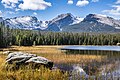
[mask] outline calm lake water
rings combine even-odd
[[[120,79],[120,46],[66,46],[62,48],[61,49],[61,50],[65,50],[65,54],[69,55],[73,54],[71,55],[75,54],[76,56],[76,54],[83,55],[88,55],[88,57],[91,55],[102,56],[104,56],[107,57],[100,62],[93,61],[89,66],[98,68],[102,68],[100,72],[101,72],[101,75],[105,75],[106,77],[107,72],[109,76],[110,74],[108,73],[110,73],[114,76]],[[80,63],[78,63],[74,64],[76,63],[68,65],[61,67],[67,69],[68,69],[68,70],[72,67],[76,65],[78,65],[84,69],[87,74],[89,74],[90,71],[89,70],[95,74],[96,70],[95,72],[95,69],[91,68],[93,69],[89,69],[88,65],[84,64],[84,65]],[[109,69],[108,71],[106,70]]]
[[[120,46],[66,46],[61,49],[70,50],[95,50],[108,51],[120,51]]]

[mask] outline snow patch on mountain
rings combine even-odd
[[[74,21],[71,25],[77,24],[81,22],[81,20],[82,22],[84,18],[76,17]]]
[[[100,22],[104,24],[111,25],[109,26],[113,26],[117,29],[120,29],[120,21],[112,18],[111,17],[103,16],[99,16],[99,18],[98,22]],[[98,16],[97,15],[97,17],[98,17]]]
[[[91,20],[95,20],[104,24],[106,24],[112,26],[116,26],[120,24],[120,21],[112,18],[105,15],[97,14],[90,14],[85,18],[90,18]]]
[[[40,21],[40,29],[43,30],[47,28],[48,26],[49,21]]]
[[[116,29],[120,29],[120,27],[115,27]]]
[[[36,28],[34,27],[39,27],[39,22],[37,18],[32,16],[21,16],[23,17],[18,17],[7,19],[5,21],[6,25],[7,25],[13,28],[24,29],[30,29],[31,30]]]

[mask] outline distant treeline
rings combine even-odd
[[[60,32],[46,32],[34,30],[24,30],[14,29],[10,29],[9,26],[5,27],[4,24],[1,23],[0,26],[0,47],[5,47],[13,45],[22,46],[43,45],[116,45],[119,41],[120,43],[120,33],[109,34],[107,33],[108,34],[100,33],[76,33]]]

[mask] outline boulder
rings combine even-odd
[[[7,56],[6,61],[6,63],[11,64],[15,63],[17,66],[23,65],[34,64],[34,67],[40,67],[42,65],[46,67],[51,69],[53,66],[53,62],[43,57],[38,56],[34,54],[32,54],[21,52],[15,52],[11,53]]]
[[[36,56],[35,54],[31,54],[22,52],[15,52],[11,53],[7,56],[6,61],[7,62],[12,64],[13,62],[20,63],[22,62],[23,63],[33,57],[37,57]]]
[[[83,70],[84,69],[79,66],[73,66],[72,74],[73,73],[74,74],[78,74],[82,76],[83,76],[87,75],[85,71]]]
[[[31,63],[36,64],[37,68],[38,67],[41,65],[43,65],[48,68],[52,69],[53,65],[53,62],[43,57],[38,56],[36,57],[30,58],[30,59],[25,62],[25,63],[29,63],[30,64]]]
[[[71,75],[69,79],[70,80],[85,80],[89,78],[89,74],[88,76],[87,74],[83,69],[82,67],[78,66],[73,66],[73,71],[72,69]]]

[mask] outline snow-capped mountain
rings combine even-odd
[[[84,20],[79,23],[74,25],[66,26],[64,30],[63,28],[64,31],[77,32],[120,32],[120,21],[107,16],[98,14],[91,14],[87,15],[84,19]]]
[[[34,30],[40,30],[55,31],[61,31],[62,27],[70,25],[79,23],[80,22],[79,18],[74,17],[71,13],[66,13],[68,14],[63,14],[59,15],[55,18],[49,21],[39,21],[36,17],[30,16],[24,16],[20,17],[10,18],[4,20],[5,25],[10,27],[11,28],[23,29]]]
[[[21,29],[35,30],[50,31],[61,31],[78,32],[120,32],[120,20],[118,20],[114,19],[114,18],[99,14],[91,14],[87,15],[84,19],[82,18],[73,16],[71,13],[66,13],[68,14],[63,14],[59,15],[55,18],[51,20],[47,21],[39,21],[36,17],[32,16],[24,16],[12,18],[4,19],[1,17],[0,18],[0,22],[4,22],[6,26],[9,26],[10,28]]]
[[[45,30],[52,31],[62,31],[62,28],[65,29],[62,27],[66,26],[74,24],[72,23],[77,24],[79,22],[81,22],[70,13],[66,13],[68,14],[63,14],[59,15],[55,18],[50,21],[48,25],[48,28]]]
[[[4,19],[5,25],[7,25],[12,28],[23,29],[30,29],[31,30],[36,28],[40,28],[39,25],[40,24],[37,18],[36,17],[28,16],[23,16],[21,17],[10,18],[9,20],[9,18],[5,20]]]
[[[93,21],[97,21],[104,24],[108,25],[113,26],[116,28],[116,27],[120,27],[120,21],[118,20],[116,20],[111,17],[105,16],[107,15],[95,14],[90,14],[83,20],[85,21],[89,21],[87,20]]]

